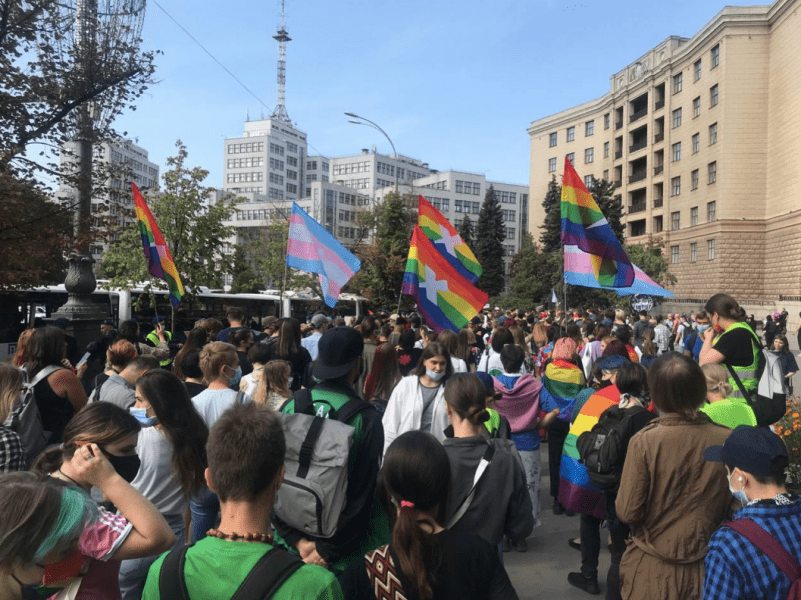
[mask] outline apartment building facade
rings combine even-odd
[[[528,130],[531,143],[530,182],[530,221],[533,231],[545,220],[541,202],[553,175],[560,182],[566,155],[581,176],[613,180],[623,205],[626,243],[659,242],[678,282],[672,290],[680,300],[702,299],[722,290],[744,301],[801,295],[801,96],[797,92],[801,69],[801,17],[797,13],[801,0],[778,0],[767,6],[726,7],[692,38],[670,37],[610,78],[610,91],[598,99],[533,122]]]

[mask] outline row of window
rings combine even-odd
[[[449,181],[445,180],[435,182],[422,186],[429,189],[448,190],[448,182]]]
[[[257,193],[261,194],[265,191],[263,186],[257,186],[255,187],[236,187],[228,188],[228,191],[236,193]]]
[[[436,197],[426,196],[426,198],[435,208],[441,212],[443,211],[448,212],[449,210],[449,199]]]
[[[680,264],[680,245],[672,245],[670,248],[670,260],[671,264]],[[715,239],[709,239],[707,242],[707,258],[710,262],[715,259]],[[698,261],[698,243],[693,241],[690,245],[690,262],[694,263]]]
[[[501,204],[517,204],[517,192],[503,191],[495,190],[496,197]],[[526,196],[525,194],[522,196]]]
[[[337,229],[337,237],[342,238],[355,239],[358,237],[365,237],[368,235],[368,231],[365,227],[364,229],[349,227],[345,227],[339,226]]]
[[[719,65],[720,59],[720,49],[718,44],[710,50],[710,71]],[[683,73],[681,72],[673,76],[672,87],[673,94],[676,94],[682,91],[683,85]],[[699,59],[694,62],[693,67],[694,82],[700,80],[702,73],[702,59]]]
[[[456,213],[466,213],[479,214],[480,210],[480,202],[463,201],[463,200],[456,199],[454,202],[454,209]]]
[[[707,184],[712,184],[716,183],[717,170],[716,161],[707,164]],[[679,196],[681,193],[681,176],[671,178],[671,196]],[[691,191],[698,189],[700,176],[699,169],[696,169],[691,172]]]
[[[284,177],[280,175],[274,173],[270,173],[269,175],[269,179],[270,183],[271,183],[279,185],[283,185],[284,183]]]
[[[681,211],[675,211],[671,213],[671,230],[675,231],[680,229],[681,221]],[[716,221],[716,201],[707,203],[707,222],[712,222]],[[691,207],[690,214],[691,226],[695,226],[698,225],[698,218],[699,212],[698,207]]]
[[[271,157],[269,159],[269,165],[271,169],[283,171],[284,169],[284,161]]]
[[[318,162],[316,161],[307,161],[307,170],[317,170],[318,166]],[[321,161],[321,166],[323,171],[328,172],[329,170],[329,163]]]
[[[370,161],[360,161],[358,162],[339,164],[335,164],[333,168],[333,175],[342,175],[354,173],[371,172],[371,166]]]
[[[510,221],[515,222],[516,220],[516,211],[514,210],[508,210],[504,209],[503,211],[502,209],[503,219],[505,221]]]
[[[338,210],[339,221],[356,222],[356,217],[357,213],[354,211],[342,210]]]
[[[228,144],[228,154],[230,154],[260,152],[264,152],[264,142],[250,142],[246,143]]]
[[[234,216],[234,220],[239,220],[243,221],[256,220],[260,221],[267,220],[284,219],[288,218],[288,210],[278,209],[253,209],[243,210],[237,209]]]
[[[276,144],[271,142],[269,145],[269,149],[270,153],[275,154],[279,156],[284,156],[285,152],[285,150],[283,146]]]
[[[473,195],[480,195],[481,191],[481,186],[479,182],[474,182],[455,180],[455,189],[456,193],[461,193]]]
[[[343,192],[338,192],[338,200],[339,204],[355,206],[369,205],[369,200],[368,196],[352,194]]]
[[[370,185],[370,178],[357,178],[359,179],[343,180],[337,180],[336,183],[349,187],[357,189],[369,189]]]
[[[264,164],[264,157],[253,157],[251,158],[228,159],[227,164],[228,168],[247,168],[262,167]]]
[[[232,173],[227,173],[227,183],[262,182],[264,173],[261,170],[256,172]],[[270,176],[272,179],[273,175],[271,172]]]

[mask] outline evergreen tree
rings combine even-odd
[[[252,267],[249,257],[242,246],[237,246],[233,256],[233,260],[232,281],[230,287],[231,293],[257,293],[261,283]]]
[[[502,211],[493,187],[491,185],[486,193],[485,198],[480,211],[476,237],[476,252],[477,258],[483,269],[483,273],[478,282],[478,287],[491,296],[496,296],[504,290],[504,248],[503,243],[506,237],[506,230],[504,225]]]
[[[460,236],[470,249],[470,250],[475,252],[475,236],[472,222],[468,214],[465,217],[461,225],[458,230]]]
[[[545,211],[545,221],[541,227],[540,243],[545,253],[561,250],[561,185],[558,184],[554,175],[548,185],[548,190],[542,204]]]

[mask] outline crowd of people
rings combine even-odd
[[[778,418],[758,389],[769,351],[774,353],[789,384],[798,368],[785,336],[787,314],[771,318],[763,330],[767,349],[735,299],[717,293],[699,313],[681,315],[626,314],[624,310],[485,311],[460,331],[437,331],[417,314],[372,314],[348,323],[319,312],[305,320],[271,318],[258,328],[232,306],[223,319],[203,319],[179,341],[155,318],[144,337],[137,322],[104,322],[83,363],[72,364],[65,330],[51,324],[22,333],[12,364],[0,364],[0,595],[8,599],[107,600],[298,598],[387,600],[448,598],[517,599],[504,565],[505,552],[526,552],[545,511],[566,517],[578,515],[578,533],[567,542],[580,552],[580,569],[564,573],[565,584],[599,595],[599,557],[604,536],[612,558],[605,585],[607,599],[787,598],[801,554],[801,497],[786,488],[787,446],[769,427]],[[542,506],[540,448],[547,448],[551,505]]]

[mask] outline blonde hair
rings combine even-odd
[[[22,370],[8,363],[0,363],[0,423],[4,422],[13,408],[19,400],[20,393],[24,379]]]
[[[731,384],[729,384],[726,370],[720,364],[706,363],[701,368],[706,380],[707,391],[721,394],[724,398],[729,397],[733,390]]]
[[[625,312],[621,309],[616,309],[615,312],[615,317],[616,319],[621,321],[625,321]]]
[[[235,369],[239,364],[239,360],[234,346],[228,343],[215,341],[209,343],[204,346],[200,353],[200,366],[205,380],[210,383],[219,377],[224,366],[228,366]]]
[[[277,359],[267,362],[262,368],[260,381],[254,396],[254,401],[260,404],[266,403],[270,393],[276,394],[285,398],[289,398],[293,395],[289,388],[288,380],[292,372],[291,365],[288,361],[281,359]]]

